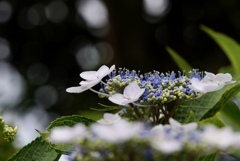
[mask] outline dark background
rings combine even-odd
[[[176,51],[190,63],[195,68],[216,73],[221,66],[229,65],[229,61],[221,50],[198,26],[205,25],[215,30],[226,34],[240,42],[240,1],[236,0],[203,0],[199,1],[185,0],[166,0],[165,10],[160,13],[157,7],[156,12],[149,13],[144,10],[146,1],[140,0],[46,0],[39,1],[35,0],[28,1],[9,0],[0,2],[0,61],[10,64],[20,74],[23,79],[24,85],[24,91],[21,95],[21,100],[14,105],[3,107],[4,111],[16,111],[19,113],[25,113],[34,107],[41,108],[50,115],[50,120],[63,115],[77,114],[82,110],[86,110],[90,107],[97,107],[99,100],[96,95],[88,91],[81,94],[70,94],[65,92],[66,87],[77,86],[80,81],[79,73],[86,70],[95,70],[104,64],[110,66],[114,63],[117,67],[125,67],[129,69],[140,70],[142,73],[157,70],[161,72],[172,71],[178,71],[177,67],[166,51],[164,47],[169,46]],[[89,2],[93,2],[94,5],[89,7],[87,11],[92,15],[95,25],[88,22],[81,13],[84,7]],[[1,56],[1,53],[8,53],[7,56]],[[108,104],[104,99],[99,101]],[[158,0],[148,0],[153,2]],[[3,45],[1,49],[1,42]]]

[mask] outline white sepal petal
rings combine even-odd
[[[103,118],[97,121],[98,123],[103,124],[108,124],[109,125],[117,122],[122,119],[121,118],[118,114],[117,114],[105,113],[104,114]]]
[[[75,87],[71,87],[66,89],[66,92],[71,93],[80,93],[88,89],[81,86],[77,86]]]
[[[122,94],[117,93],[113,95],[108,98],[110,101],[116,104],[125,106],[126,105],[130,102],[129,100],[125,98]]]

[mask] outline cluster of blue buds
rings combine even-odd
[[[203,78],[203,73],[197,70],[193,70],[189,72],[190,77],[187,77],[182,71],[177,74],[173,72],[161,73],[157,71],[150,72],[145,74],[140,74],[140,72],[136,72],[135,70],[131,71],[127,69],[121,69],[121,67],[117,73],[115,70],[110,74],[106,85],[103,85],[101,91],[112,95],[116,93],[122,92],[125,87],[131,82],[135,81],[134,82],[138,84],[140,88],[145,88],[145,92],[140,98],[138,103],[145,105],[161,105],[177,100],[190,100],[195,98],[199,96],[199,93],[189,88],[190,82],[190,78],[194,77],[199,79]]]

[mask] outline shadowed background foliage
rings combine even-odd
[[[19,135],[16,142],[18,148],[31,141],[37,134],[34,129],[44,130],[51,120],[62,115],[80,114],[90,115],[84,111],[92,107],[98,107],[97,95],[88,92],[77,94],[69,94],[65,92],[66,87],[75,86],[80,82],[79,73],[85,70],[95,70],[104,64],[109,66],[115,63],[117,67],[124,67],[145,72],[153,70],[162,72],[179,70],[164,48],[169,46],[176,51],[194,67],[216,73],[220,66],[227,66],[229,62],[223,52],[198,26],[202,24],[226,34],[240,42],[240,0],[199,0],[195,1],[185,0],[101,0],[76,0],[72,1],[62,0],[23,1],[9,0],[0,2],[0,87],[0,110],[8,123],[19,126]],[[106,100],[102,99],[100,103],[109,104]],[[32,132],[33,136],[28,133]]]

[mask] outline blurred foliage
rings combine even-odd
[[[5,161],[11,157],[16,151],[16,150],[13,146],[13,145],[9,143],[4,140],[0,139],[0,151],[1,151],[0,155],[0,159],[1,161]]]

